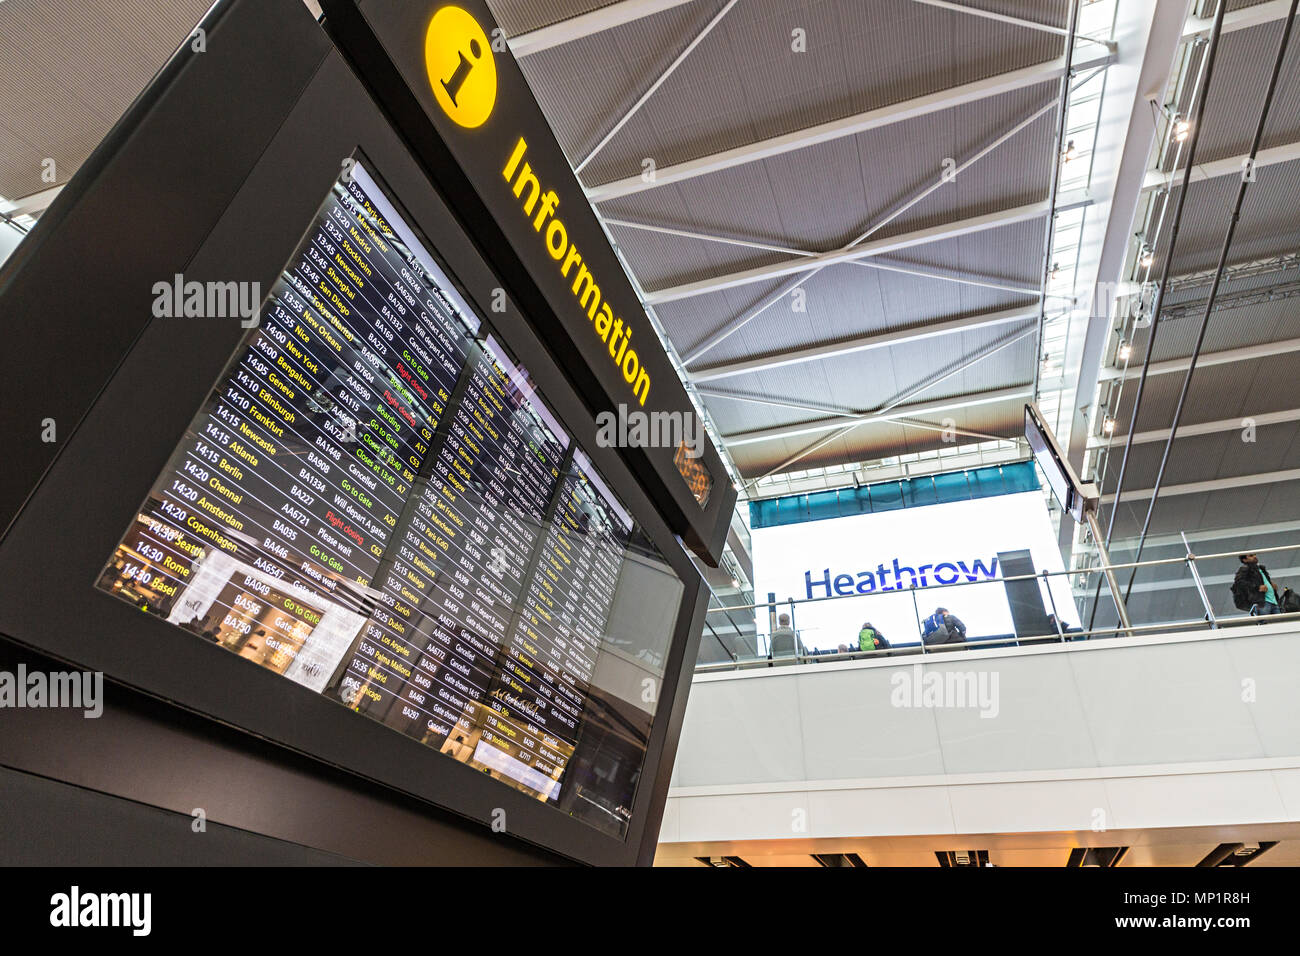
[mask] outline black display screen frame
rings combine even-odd
[[[693,564],[615,450],[598,447],[594,418],[518,308],[491,314],[493,324],[513,353],[525,357],[539,391],[684,583],[643,771],[625,841],[618,840],[356,715],[321,696],[189,636],[95,589],[94,582],[182,434],[246,332],[236,320],[153,319],[139,308],[159,279],[156,267],[105,254],[104,261],[69,263],[88,282],[101,270],[125,270],[139,301],[108,303],[96,321],[123,321],[140,332],[0,542],[0,633],[62,660],[105,673],[108,678],[453,812],[491,831],[494,809],[505,809],[508,825],[500,839],[531,842],[579,862],[610,865],[648,864],[653,856],[707,594]],[[488,313],[491,292],[503,285],[487,262],[504,251],[477,249],[338,52],[327,47],[297,96],[278,104],[284,113],[251,168],[220,180],[236,185],[214,226],[197,217],[190,227],[196,250],[188,258],[179,244],[173,271],[199,281],[255,280],[270,289],[338,175],[343,159],[361,153],[389,186],[402,209],[453,271],[476,309]],[[149,102],[127,114],[132,128],[114,130],[118,145],[163,153],[192,149],[174,135],[186,118],[177,114],[171,136],[158,117],[187,108],[177,92],[228,81],[183,47],[165,82],[150,87]],[[322,47],[319,29],[297,0],[228,0],[209,15],[209,47],[272,13],[302,35],[279,36],[277,42]],[[103,223],[103,243],[150,243],[186,196],[159,196],[157,205],[132,209],[122,220]],[[101,163],[75,188],[36,240],[57,235],[58,220],[131,174]],[[75,330],[85,316],[52,316],[50,335]],[[57,243],[24,251],[30,263],[59,253]],[[233,85],[255,94],[258,79],[246,75]],[[39,396],[24,397],[34,416],[40,408]],[[45,570],[33,576],[32,561],[44,558]],[[205,156],[201,161],[221,165],[221,156]],[[205,89],[215,100],[229,92]]]
[[[1081,499],[1071,472],[1066,465],[1049,433],[1031,404],[1025,404],[1025,435],[1035,459],[1046,477],[1055,497],[1063,510],[1077,521],[1082,520]]]

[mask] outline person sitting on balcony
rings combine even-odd
[[[1071,627],[1068,623],[1061,621],[1058,625],[1058,620],[1056,614],[1049,614],[1047,618],[1047,625],[1054,634],[1059,629],[1062,634],[1067,634],[1080,631],[1080,627]]]
[[[792,658],[799,654],[805,654],[806,651],[791,625],[791,617],[787,614],[781,614],[778,619],[778,627],[772,631],[770,638],[771,655],[772,659],[781,658]]]
[[[858,650],[865,651],[889,648],[889,643],[878,630],[869,622],[865,622],[860,629],[858,636]]]
[[[939,607],[932,615],[925,620],[922,641],[928,645],[965,643],[966,626],[945,608]]]
[[[1265,566],[1259,563],[1257,555],[1252,552],[1238,556],[1242,566],[1238,568],[1231,588],[1235,606],[1239,609],[1255,616],[1269,615],[1282,613],[1278,594]]]

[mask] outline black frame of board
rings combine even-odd
[[[0,541],[0,634],[183,708],[451,811],[490,830],[495,808],[505,809],[510,829],[500,839],[527,841],[589,865],[645,865],[652,861],[708,595],[695,567],[616,450],[597,446],[594,417],[516,306],[500,314],[486,307],[501,282],[489,264],[512,251],[477,247],[343,58],[299,0],[222,0],[205,17],[206,53],[183,45],[0,272],[0,309],[28,320],[14,323],[13,346],[0,361],[0,374],[33,384],[54,365],[81,389],[79,420]],[[151,288],[176,273],[201,281],[255,280],[269,290],[334,183],[344,158],[361,152],[415,227],[449,266],[469,298],[528,367],[543,397],[624,502],[684,585],[644,765],[625,840],[616,839],[279,676],[231,655],[94,588],[94,581],[245,332],[237,320],[175,320],[150,316]],[[42,420],[43,392],[29,387],[15,396],[14,420]],[[120,210],[117,220],[88,218],[87,213],[120,206],[118,196],[153,198]],[[78,349],[77,340],[92,327],[98,333],[96,351]]]

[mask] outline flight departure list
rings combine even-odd
[[[480,320],[365,167],[357,162],[340,178],[267,298],[258,320],[185,435],[99,580],[99,587],[536,797],[556,801],[583,733],[585,710],[635,522],[535,391],[530,378]]]

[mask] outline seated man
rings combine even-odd
[[[965,642],[966,626],[945,608],[939,606],[934,613],[924,621],[923,642],[928,645],[956,644]]]
[[[1058,627],[1062,635],[1080,631],[1080,628],[1071,626],[1065,622],[1059,622],[1055,614],[1049,614],[1047,618],[1047,625],[1050,629],[1052,633],[1057,633]]]
[[[797,654],[801,655],[806,654],[806,650],[791,626],[791,620],[789,614],[781,614],[778,619],[778,627],[772,631],[770,638],[771,657],[775,659],[780,658],[794,658]]]

